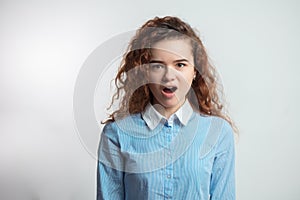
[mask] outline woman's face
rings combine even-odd
[[[195,74],[194,63],[193,59],[192,48],[189,40],[185,39],[170,39],[168,40],[163,40],[156,43],[152,46],[151,54],[152,54],[150,63],[149,72],[149,87],[154,97],[154,101],[153,104],[159,104],[164,107],[165,111],[173,113],[184,103],[187,94],[190,88]]]

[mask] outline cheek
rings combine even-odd
[[[158,83],[158,85],[161,81],[162,77],[160,74],[150,74],[149,73],[148,78],[149,83]]]
[[[160,93],[160,89],[159,89],[157,84],[148,84],[149,90],[154,97],[156,98],[159,93]]]
[[[192,86],[191,85],[193,80],[194,74],[193,70],[192,72],[189,71],[184,73],[181,75],[181,80],[182,84],[186,85],[186,87]]]

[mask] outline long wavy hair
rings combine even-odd
[[[151,46],[158,41],[169,39],[190,39],[195,66],[196,76],[192,83],[191,88],[187,96],[194,110],[203,115],[210,116],[218,116],[229,122],[235,132],[238,133],[238,129],[227,113],[225,106],[225,100],[222,86],[219,81],[217,71],[209,61],[205,48],[200,39],[190,25],[184,22],[179,18],[171,16],[167,16],[162,18],[156,17],[146,22],[141,28],[137,30],[135,35],[132,39],[124,55],[119,69],[114,81],[116,88],[116,93],[113,95],[109,110],[118,100],[119,104],[118,109],[112,112],[109,117],[103,124],[125,117],[131,114],[135,114],[144,111],[147,104],[152,101],[153,95],[150,90],[147,83],[147,75],[146,70],[151,58]]]

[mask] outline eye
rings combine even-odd
[[[176,66],[180,68],[187,66],[185,63],[177,63]]]
[[[166,67],[162,64],[158,63],[151,63],[150,65],[150,69],[154,71],[157,71],[165,68]]]

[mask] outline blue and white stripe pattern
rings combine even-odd
[[[145,200],[176,199],[231,200],[235,200],[235,162],[234,137],[232,129],[229,123],[222,118],[202,115],[193,111],[187,100],[182,107],[172,116],[167,120],[163,117],[149,104],[144,113],[136,114],[123,119],[105,125],[101,135],[98,154],[97,183],[97,200],[105,199],[106,200]]]

